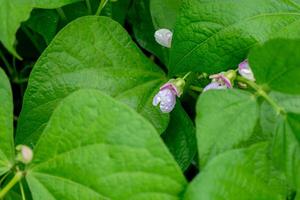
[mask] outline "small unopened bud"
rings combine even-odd
[[[33,157],[33,152],[31,148],[25,145],[19,145],[16,147],[17,153],[17,155],[16,160],[17,160],[25,164],[29,164],[32,161]]]
[[[161,45],[168,48],[171,48],[171,46],[173,34],[169,29],[160,29],[156,31],[154,35],[156,42]]]

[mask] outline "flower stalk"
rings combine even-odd
[[[236,80],[238,81],[246,84],[256,91],[258,95],[264,98],[274,109],[278,115],[281,114],[285,114],[285,110],[274,101],[261,87],[254,82],[243,77],[239,76],[237,76]]]
[[[21,180],[23,176],[23,172],[19,171],[17,171],[13,178],[10,181],[0,192],[0,199],[2,199],[7,193],[8,192],[9,192],[12,187]]]

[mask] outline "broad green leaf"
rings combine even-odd
[[[216,73],[234,67],[245,58],[250,48],[254,45],[262,43],[271,38],[281,37],[286,38],[300,38],[300,5],[299,1],[267,0],[183,0],[180,14],[176,23],[170,58],[169,68],[172,74],[177,74],[181,72],[194,71],[199,72]]]
[[[164,47],[160,46],[155,40],[154,35],[156,29],[154,27],[151,17],[149,5],[149,0],[133,0],[132,6],[131,6],[129,14],[129,22],[131,23],[133,30],[134,35],[136,40],[139,45],[145,49],[159,58],[162,62],[166,64],[168,60],[168,56],[169,50]]]
[[[70,3],[78,1],[79,0],[0,0],[0,40],[3,44],[9,51],[11,53],[16,57],[20,58],[15,49],[14,50],[15,39],[15,35],[17,31],[20,26],[21,22],[25,21],[29,18],[31,10],[35,7],[38,8],[56,8],[64,5]]]
[[[78,19],[66,26],[55,38],[41,56],[35,65],[31,74],[27,90],[24,97],[23,107],[20,115],[16,139],[18,144],[20,142],[33,145],[39,137],[47,123],[53,111],[62,100],[71,93],[82,88],[92,88],[100,90],[131,106],[150,121],[157,129],[161,134],[168,125],[169,116],[160,112],[158,108],[152,106],[152,98],[158,91],[160,86],[166,81],[163,72],[149,59],[143,55],[136,45],[132,42],[130,37],[122,27],[116,22],[107,17],[87,16]]]
[[[276,39],[268,42],[262,46],[253,49],[249,56],[249,60],[251,68],[252,69],[258,84],[263,85],[264,88],[275,90],[280,92],[294,94],[300,94],[300,54],[300,40],[290,40]]]
[[[150,0],[150,8],[152,19],[154,26],[156,29],[163,28],[167,28],[173,30],[175,25],[176,20],[182,0]]]
[[[187,200],[198,200],[202,199],[207,200],[270,200],[285,200],[286,192],[286,186],[284,183],[285,180],[283,175],[274,169],[267,155],[268,149],[268,145],[265,143],[259,143],[249,148],[233,150],[219,155],[209,162],[198,176],[193,181],[188,187],[184,199]]]
[[[46,199],[51,200],[86,200],[91,199],[96,200],[113,199],[117,200],[126,199],[138,200],[147,199],[159,200],[166,199],[179,200],[179,195],[184,189],[186,182],[178,167],[154,128],[151,124],[127,106],[96,90],[80,90],[65,98],[55,110],[48,124],[39,140],[35,149],[35,157],[26,177],[34,200]]]
[[[13,129],[13,102],[11,88],[10,83],[4,71],[0,68],[0,176],[6,172],[11,168],[13,164],[14,154]]]
[[[162,136],[166,145],[181,168],[184,172],[188,168],[192,161],[195,156],[197,150],[196,141],[195,128],[193,122],[184,110],[179,102],[178,102],[175,107],[170,116],[170,120],[169,125],[165,132]]]
[[[275,165],[278,169],[280,169],[286,174],[289,185],[292,189],[297,190],[300,192],[299,187],[300,189],[300,114],[288,113],[287,115],[277,121],[277,125],[275,130],[272,148],[272,152]]]
[[[59,19],[59,15],[58,14],[55,10],[37,9],[32,11],[30,18],[25,23],[25,25],[29,27],[32,31],[36,32],[42,36],[47,44],[49,44],[54,37],[56,33]]]
[[[32,9],[32,4],[31,0],[0,0],[0,40],[3,45],[7,48],[7,50],[15,56],[20,58],[14,48],[15,40],[15,35],[17,31],[20,26],[21,22],[26,20],[29,16]]]
[[[268,95],[281,107],[287,112],[296,113],[300,114],[300,96],[298,95],[285,94],[283,93],[271,91]],[[260,118],[261,126],[266,134],[273,135],[274,135],[274,131],[280,117],[281,116],[277,115],[273,108],[267,102],[263,102],[261,106],[260,112],[261,112]]]
[[[207,162],[209,160],[218,154],[230,149],[237,148],[251,137],[258,118],[258,107],[255,96],[250,93],[239,90],[215,90],[206,92],[200,96],[197,105],[197,115],[196,122],[197,134],[198,148],[200,160],[200,165],[204,166]]]

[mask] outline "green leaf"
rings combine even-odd
[[[55,110],[35,149],[35,157],[26,177],[34,199],[60,200],[105,199],[151,199],[155,200],[168,199],[173,200],[178,199],[186,184],[185,179],[176,163],[164,145],[159,136],[151,124],[127,106],[118,102],[112,98],[101,93],[96,90],[80,90],[65,98]]]
[[[68,25],[58,34],[41,56],[33,68],[25,95],[22,109],[19,120],[16,139],[18,144],[19,142],[34,145],[47,123],[53,111],[62,100],[71,93],[82,88],[92,88],[100,90],[131,106],[150,121],[157,129],[161,134],[166,128],[169,120],[169,116],[160,112],[159,108],[152,106],[152,99],[158,91],[160,86],[166,81],[164,74],[152,61],[143,55],[123,28],[116,22],[107,17],[89,16],[79,18]]]
[[[15,35],[17,31],[20,26],[21,22],[25,21],[29,18],[31,10],[35,7],[38,8],[56,8],[79,0],[0,0],[0,40],[3,44],[8,50],[12,54],[20,59],[20,57],[14,48],[15,40]]]
[[[145,49],[159,58],[162,62],[166,64],[168,60],[168,56],[169,50],[164,47],[161,46],[156,42],[154,37],[155,29],[151,18],[149,4],[149,0],[133,0],[133,1],[129,14],[129,22],[131,23],[133,30],[134,35],[139,45]]]
[[[115,2],[111,2],[112,8],[112,18],[117,21],[121,24],[124,25],[126,17],[126,16],[128,13],[129,7],[132,0],[119,0]]]
[[[32,2],[29,0],[0,0],[0,40],[10,53],[19,58],[20,58],[14,48],[15,40],[15,35],[17,31],[20,26],[21,22],[26,20],[29,16],[32,9]]]
[[[214,90],[206,92],[200,96],[197,105],[197,116],[196,120],[197,134],[198,148],[200,160],[200,165],[204,166],[206,162],[218,154],[230,149],[237,148],[251,137],[258,118],[258,107],[255,96],[250,93],[239,90]]]
[[[54,37],[56,33],[59,19],[59,17],[58,13],[54,10],[37,9],[32,11],[30,18],[25,23],[32,31],[36,32],[42,36],[47,44],[49,44]]]
[[[288,182],[290,187],[296,191],[300,192],[299,187],[300,189],[300,114],[288,113],[287,115],[277,121],[277,125],[275,131],[272,148],[272,153],[275,165],[279,169],[280,169],[286,174]]]
[[[0,176],[9,170],[10,170],[13,164],[14,154],[13,130],[13,102],[11,88],[10,83],[4,71],[0,68]]]
[[[255,76],[257,83],[261,85],[265,88],[285,93],[294,94],[300,94],[300,56],[299,58],[300,50],[300,40],[292,40],[277,39],[268,42],[263,45],[252,50],[249,56],[249,60],[251,68]]]
[[[300,32],[300,3],[288,0],[284,1],[256,0],[183,0],[180,14],[176,23],[170,58],[169,68],[172,74],[191,71],[213,73],[220,72],[235,66],[245,58],[250,48],[258,43],[262,43],[271,38],[281,37],[286,38],[299,38]]]
[[[150,8],[152,19],[154,26],[156,29],[163,28],[167,28],[173,30],[175,25],[176,20],[182,0],[150,0]]]
[[[166,145],[181,168],[183,172],[188,168],[192,161],[195,156],[197,150],[196,141],[195,128],[193,122],[184,110],[178,101],[175,107],[170,116],[170,120],[169,125],[165,132],[162,136]]]
[[[190,185],[189,185],[185,195],[185,200],[197,200],[201,199],[210,200],[256,200],[284,200],[286,195],[286,186],[284,183],[285,180],[283,175],[274,169],[267,155],[268,149],[268,145],[265,143],[259,143],[246,149],[241,149],[229,151],[218,156],[212,160],[208,164]]]

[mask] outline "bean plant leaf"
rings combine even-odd
[[[263,45],[252,50],[249,56],[249,60],[251,68],[254,72],[257,83],[261,85],[265,88],[289,94],[300,94],[300,56],[300,40],[290,40],[278,39],[267,42]]]
[[[180,7],[182,0],[150,0],[150,8],[152,19],[154,26],[156,29],[163,28],[167,28],[173,30],[175,25],[177,15],[178,15]]]
[[[13,104],[11,88],[10,83],[4,71],[0,68],[0,176],[11,168],[13,164],[14,154],[13,129]]]
[[[3,45],[7,48],[7,50],[15,56],[20,58],[14,48],[15,40],[15,35],[17,31],[20,26],[21,22],[26,20],[29,16],[32,9],[32,2],[29,0],[0,0],[0,40]]]
[[[38,8],[56,8],[79,0],[0,0],[0,40],[3,44],[9,51],[11,53],[15,56],[19,58],[20,57],[14,48],[15,40],[15,35],[17,31],[20,26],[21,22],[25,21],[29,18],[31,10],[35,7]]]
[[[247,141],[251,137],[258,118],[258,107],[255,96],[250,93],[239,90],[222,90],[216,91],[209,91],[200,96],[197,105],[197,116],[196,120],[197,134],[198,148],[200,161],[200,165],[204,165],[212,158],[218,154],[230,149],[239,147],[243,143]]]
[[[38,199],[61,200],[59,199],[71,200],[92,199],[96,200],[113,199],[151,199],[155,200],[166,199],[178,199],[186,184],[185,177],[181,174],[180,169],[170,154],[152,125],[129,107],[96,90],[79,90],[64,99],[55,110],[48,124],[39,140],[35,149],[35,157],[26,177],[34,200]]]
[[[184,172],[188,168],[196,154],[197,149],[195,128],[192,121],[183,108],[179,102],[178,102],[175,107],[170,116],[170,120],[169,125],[165,132],[162,136],[166,145],[181,168]]]
[[[260,124],[263,129],[263,133],[264,132],[269,135],[274,135],[274,130],[275,130],[279,120],[280,120],[280,117],[274,110],[267,102],[263,102],[261,106],[260,113],[261,111],[260,118]],[[287,112],[294,113],[299,113],[300,115],[300,95],[285,94],[283,93],[271,91],[269,95],[275,102]]]
[[[277,122],[277,125],[275,130],[272,148],[273,158],[276,167],[282,170],[286,174],[289,185],[296,191],[300,192],[299,187],[300,189],[300,114],[292,113],[288,113],[284,118],[280,118]]]
[[[68,25],[58,34],[41,56],[32,70],[27,90],[24,97],[23,107],[20,115],[16,139],[18,143],[34,144],[42,132],[50,117],[53,111],[58,106],[59,102],[71,93],[82,88],[92,88],[100,90],[131,106],[150,121],[157,129],[161,134],[166,128],[169,120],[169,116],[160,112],[158,108],[152,106],[152,98],[158,91],[162,83],[166,81],[164,74],[151,60],[144,56],[123,28],[116,22],[107,17],[89,16],[79,18]]]
[[[286,188],[284,176],[273,167],[271,160],[267,157],[268,147],[267,143],[259,143],[255,145],[245,149],[232,150],[219,155],[209,162],[198,176],[193,181],[188,187],[184,200],[197,200],[201,199],[210,200],[222,200],[226,199],[235,200],[246,200],[250,199],[269,200],[284,200],[287,192]]]
[[[177,74],[181,72],[194,71],[200,72],[215,73],[234,67],[245,58],[249,50],[252,46],[266,41],[271,38],[281,37],[286,38],[299,38],[300,28],[300,6],[299,1],[288,1],[252,0],[183,0],[180,14],[176,23],[170,58],[169,66],[172,74]]]

